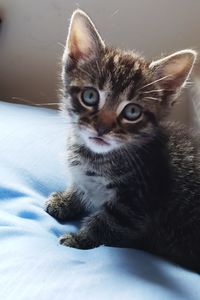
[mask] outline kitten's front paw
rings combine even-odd
[[[65,234],[59,238],[59,243],[62,245],[79,249],[90,249],[94,248],[98,246],[95,242],[88,237],[84,236],[84,234],[78,233],[67,233],[69,234]]]
[[[61,192],[55,192],[51,194],[48,199],[45,203],[45,211],[53,217],[57,219],[62,221],[66,219],[66,205],[63,198],[63,193]]]
[[[45,204],[45,208],[46,212],[50,214],[52,216],[60,221],[68,221],[72,220],[79,219],[85,211],[85,209],[82,203],[81,202],[82,197],[82,193],[72,188],[71,188],[66,191],[62,192],[56,192],[50,195],[48,199]]]
[[[68,233],[70,234],[65,234],[60,237],[59,239],[59,243],[62,245],[75,248],[79,248],[79,246],[77,242],[73,233]]]

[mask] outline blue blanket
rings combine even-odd
[[[147,300],[200,299],[200,276],[144,252],[135,250],[114,248],[102,246],[91,250],[80,250],[64,247],[58,244],[58,237],[68,231],[76,231],[78,227],[77,223],[60,224],[43,210],[44,201],[50,193],[54,191],[63,190],[67,184],[67,174],[64,168],[65,140],[65,132],[67,128],[67,122],[56,111],[0,102],[0,300],[61,300],[65,299],[70,300],[126,299]]]

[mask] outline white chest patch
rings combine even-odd
[[[98,176],[88,176],[86,175],[87,167],[82,165],[77,165],[79,166],[74,166],[70,167],[70,172],[71,178],[73,185],[77,187],[77,189],[83,191],[85,194],[83,201],[84,201],[86,207],[92,211],[96,210],[106,202],[112,199],[114,199],[115,195],[115,190],[113,189],[109,189],[105,186],[110,183],[110,181],[104,177]]]

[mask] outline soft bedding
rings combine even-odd
[[[58,244],[58,237],[67,231],[76,231],[79,223],[72,223],[60,224],[43,210],[44,201],[50,193],[54,191],[63,190],[67,184],[67,173],[64,167],[65,139],[65,133],[67,129],[67,120],[61,117],[57,111],[0,102],[0,300],[59,300],[64,299],[71,300],[110,299],[114,300],[123,299],[149,300],[200,299],[200,276],[146,253],[132,249],[121,249],[102,246],[91,250],[80,250],[64,247]]]

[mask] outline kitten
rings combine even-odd
[[[194,270],[200,271],[200,144],[199,136],[194,131],[176,123],[170,123],[165,120],[180,90],[184,85],[191,71],[197,54],[191,50],[183,50],[161,59],[150,63],[132,51],[123,51],[105,46],[93,23],[84,12],[78,10],[72,15],[66,47],[63,58],[64,108],[71,123],[67,145],[67,159],[72,181],[67,191],[52,194],[46,202],[46,211],[58,220],[64,221],[76,219],[88,214],[83,220],[82,226],[79,232],[65,234],[60,239],[60,243],[67,246],[83,249],[88,249],[102,245],[137,248],[151,252]]]

